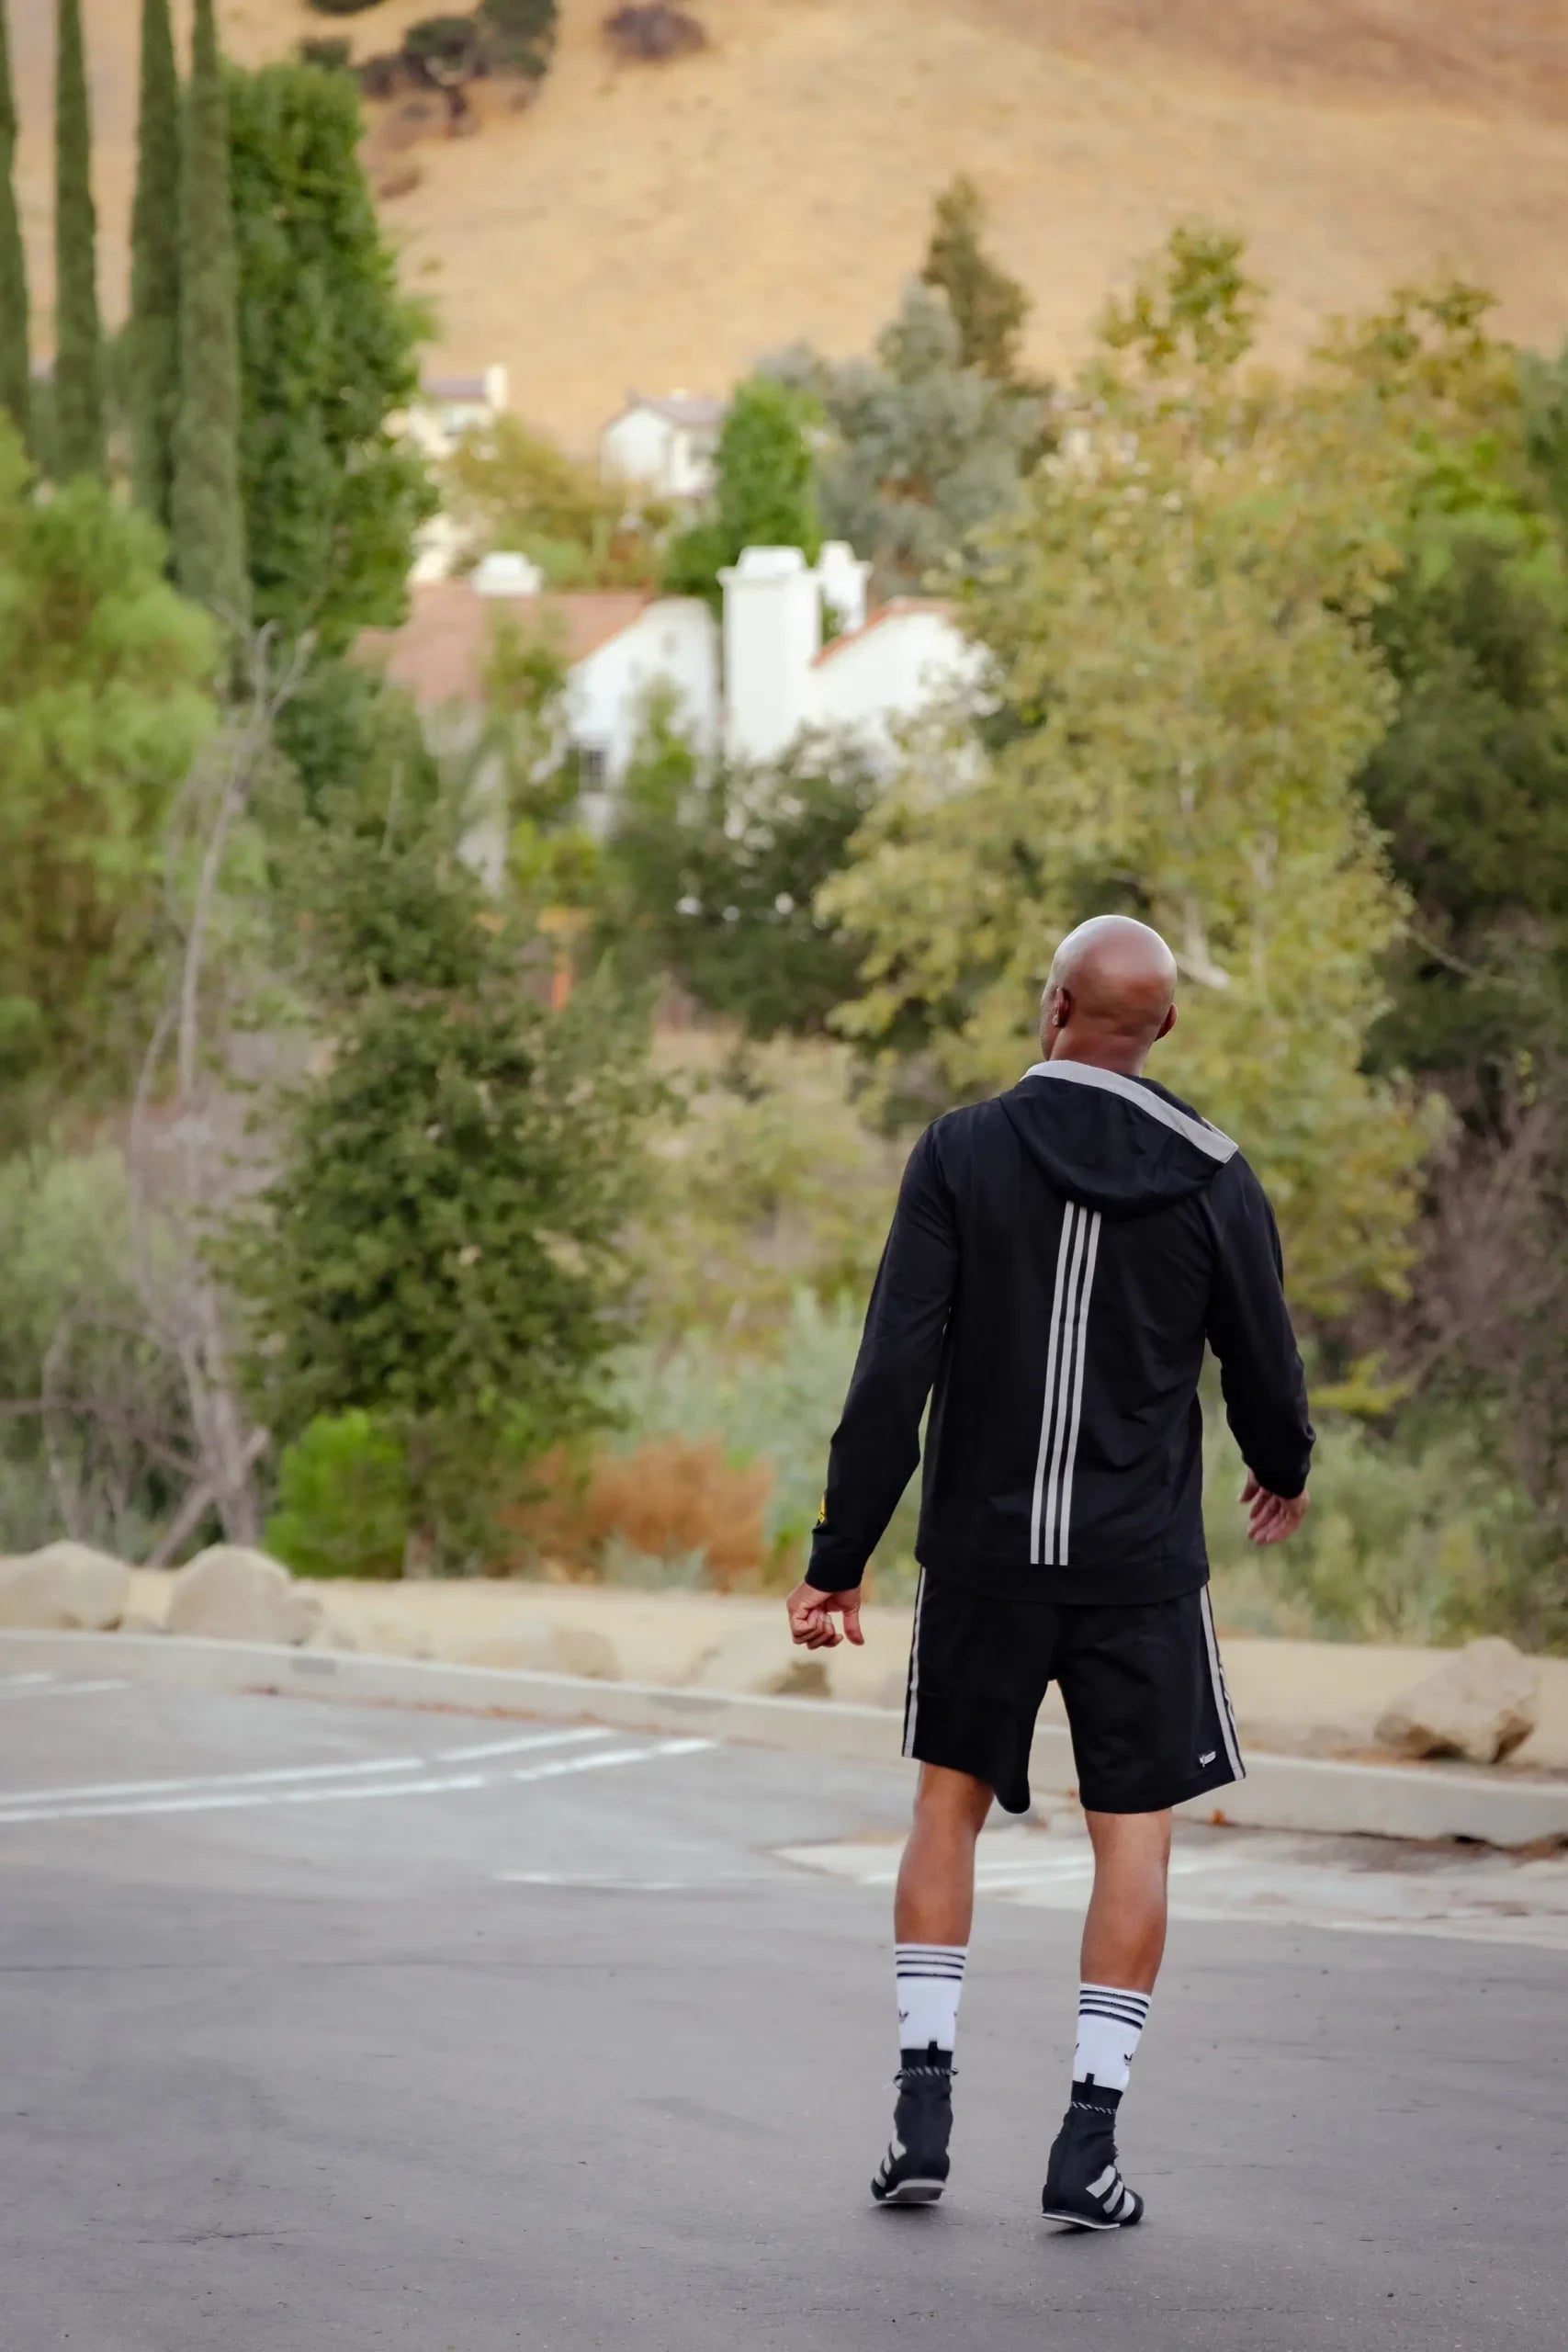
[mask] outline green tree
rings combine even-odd
[[[9,55],[9,40],[5,0],[0,0],[0,415],[8,414],[25,442],[31,437],[31,389],[29,365],[29,312],[25,255],[15,191],[14,166],[17,125]]]
[[[257,1386],[272,1427],[288,1441],[321,1417],[364,1411],[404,1449],[414,1560],[456,1569],[482,1554],[491,1512],[527,1458],[606,1413],[600,1367],[622,1329],[616,1312],[630,1278],[620,1238],[641,1182],[634,1135],[648,1097],[647,1075],[625,1034],[626,1008],[589,986],[559,1014],[543,1008],[513,934],[458,854],[449,830],[331,828],[319,838],[315,977],[334,1046],[329,1070],[309,1083],[291,1109],[281,1170],[263,1204],[265,1226],[241,1257],[241,1282],[255,1316]]]
[[[180,394],[174,429],[171,503],[175,573],[182,588],[235,629],[245,626],[251,608],[240,478],[241,391],[233,209],[229,151],[228,98],[211,0],[197,0],[181,175],[179,275],[180,300]]]
[[[982,241],[987,208],[975,181],[960,174],[936,199],[932,230],[920,279],[944,295],[958,332],[960,365],[976,369],[998,384],[1011,387],[1019,384],[1021,334],[1032,304],[1024,288],[986,254]]]
[[[778,761],[756,767],[724,761],[705,769],[663,711],[655,708],[625,780],[604,887],[606,935],[625,947],[635,943],[707,1009],[733,1017],[755,1038],[820,1031],[854,983],[861,945],[818,911],[818,891],[846,863],[849,843],[872,807],[877,782],[875,768],[855,741],[807,734]]]
[[[670,510],[657,501],[637,506],[628,486],[604,481],[598,472],[514,417],[502,415],[488,430],[465,435],[445,468],[447,505],[462,522],[478,551],[523,551],[539,566],[552,589],[653,587],[659,581]]]
[[[1364,1042],[1385,1001],[1381,968],[1405,913],[1353,783],[1392,715],[1393,691],[1361,625],[1392,561],[1387,525],[1403,481],[1398,442],[1308,389],[1262,396],[1239,375],[1241,284],[1210,272],[1221,309],[1193,300],[1193,272],[1219,256],[1189,244],[1139,293],[1149,331],[1107,343],[1086,381],[1076,458],[1036,478],[1026,507],[998,529],[968,590],[967,624],[992,658],[978,740],[962,718],[925,750],[867,820],[858,864],[822,894],[827,911],[870,941],[865,989],[844,1023],[868,1042],[925,1038],[950,1085],[1005,1084],[1026,1055],[1053,941],[1077,919],[1109,906],[1140,912],[1169,935],[1185,975],[1185,1019],[1158,1064],[1159,1074],[1245,1142],[1279,1204],[1298,1298],[1332,1313],[1364,1285],[1398,1282],[1427,1132],[1416,1102],[1362,1070]]]
[[[179,304],[181,97],[168,0],[143,0],[137,178],[132,218],[131,307],[125,355],[136,493],[141,505],[169,530],[174,467],[173,442],[180,383]]]
[[[97,295],[96,213],[91,185],[91,122],[80,0],[58,0],[57,32],[55,187],[56,345],[54,381],[54,464],[62,481],[82,475],[103,475],[106,464],[102,342]]]
[[[0,905],[0,1087],[14,1122],[61,1100],[119,1094],[135,1073],[159,957],[164,842],[171,797],[214,719],[208,686],[214,650],[209,625],[165,584],[156,528],[88,478],[73,482],[49,502],[34,497],[15,432],[0,424],[0,858],[10,881]]]
[[[326,650],[344,650],[365,626],[395,625],[403,616],[414,533],[437,503],[414,448],[389,435],[388,419],[414,397],[423,313],[398,293],[394,254],[382,237],[357,152],[363,127],[356,88],[349,76],[295,62],[230,79],[243,381],[242,485],[255,616],[292,636],[314,629]]]
[[[665,572],[666,592],[705,596],[716,605],[721,600],[717,574],[750,545],[795,546],[814,563],[822,543],[812,436],[820,414],[811,393],[768,376],[756,376],[738,387],[722,427],[716,453],[715,492],[710,512],[682,533],[671,547]]]
[[[1042,449],[1039,396],[1005,390],[963,359],[960,333],[944,301],[918,285],[907,289],[898,313],[879,337],[874,358],[830,362],[801,345],[768,362],[769,371],[811,393],[828,420],[818,459],[823,526],[828,536],[847,540],[872,561],[883,594],[919,592],[972,546],[977,533],[1008,507]]]

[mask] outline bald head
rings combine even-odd
[[[1074,1058],[1132,1073],[1139,1070],[1151,1046],[1174,1026],[1177,965],[1170,950],[1156,931],[1126,916],[1106,915],[1083,922],[1063,940],[1053,961],[1042,1007],[1041,1044],[1047,1058]]]

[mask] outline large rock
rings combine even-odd
[[[1375,1736],[1379,1746],[1409,1757],[1459,1755],[1480,1763],[1495,1762],[1520,1746],[1537,1727],[1540,1677],[1534,1665],[1504,1637],[1490,1637],[1473,1642],[1394,1700],[1378,1721]]]
[[[130,1569],[112,1556],[73,1541],[61,1540],[26,1555],[0,1560],[0,1626],[51,1630],[105,1630],[119,1623],[130,1603]]]
[[[287,1568],[263,1553],[242,1546],[222,1544],[209,1547],[173,1577],[165,1623],[170,1634],[283,1645],[302,1645],[314,1630],[321,1615],[321,1601],[297,1585]]]

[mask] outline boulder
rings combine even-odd
[[[0,1626],[48,1630],[105,1630],[119,1623],[129,1605],[131,1571],[112,1556],[73,1541],[61,1540],[28,1555],[0,1560]]]
[[[298,1587],[287,1567],[260,1552],[238,1545],[220,1544],[207,1548],[172,1578],[166,1623],[170,1634],[284,1645],[301,1645],[314,1631],[322,1612],[318,1599]]]
[[[1395,1699],[1380,1718],[1374,1734],[1379,1747],[1410,1757],[1458,1755],[1481,1763],[1494,1763],[1518,1747],[1535,1729],[1538,1718],[1539,1675],[1535,1666],[1504,1637],[1475,1640]]]

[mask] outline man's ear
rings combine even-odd
[[[1170,1035],[1177,1025],[1178,1018],[1177,1006],[1172,1002],[1156,1035],[1156,1043]]]

